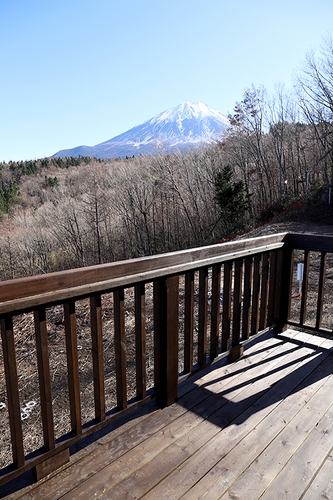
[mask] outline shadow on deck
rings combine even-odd
[[[287,498],[311,500],[315,498],[333,498],[333,486],[331,478],[332,448],[333,387],[332,364],[333,340],[293,330],[288,330],[277,336],[271,331],[260,334],[245,343],[244,354],[237,362],[230,364],[225,356],[179,385],[178,401],[163,409],[159,409],[154,399],[118,421],[72,447],[70,462],[36,484],[27,484],[32,479],[26,474],[2,487],[3,494],[14,500],[19,498],[44,499],[104,498],[117,499],[172,499],[185,498],[191,500],[198,498],[269,499]]]

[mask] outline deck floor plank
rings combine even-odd
[[[324,461],[306,492],[302,498],[302,500],[312,500],[316,498],[328,499],[333,498],[333,477],[332,473],[333,467],[333,449],[331,449],[329,454]]]
[[[315,424],[298,450],[291,457],[273,483],[266,491],[262,498],[267,500],[271,498],[280,499],[296,500],[300,498],[304,491],[308,487],[321,464],[322,456],[330,452],[332,448],[332,432],[333,408],[331,404],[330,409],[323,415],[319,422]],[[326,393],[326,399],[330,397],[330,393]]]
[[[76,498],[98,491],[105,492],[105,483],[112,492],[117,484],[131,476],[137,477],[139,469],[147,465],[152,461],[156,462],[157,458],[165,449],[168,454],[168,447],[180,438],[188,439],[187,434],[194,431],[194,426],[199,425],[199,432],[202,432],[206,441],[210,439],[210,433],[205,429],[206,425],[205,419],[214,417],[213,430],[214,434],[218,433],[222,427],[227,425],[230,420],[234,418],[234,410],[228,418],[224,416],[225,410],[220,411],[230,400],[217,397],[214,392],[204,390],[201,384],[202,402],[192,407],[193,402],[198,402],[197,398],[182,397],[175,407],[181,406],[192,410],[181,415],[175,420],[176,415],[172,415],[169,426],[165,425],[160,433],[151,438],[149,444],[142,443],[137,447],[132,449],[121,457],[121,462],[117,461],[107,464],[98,474],[98,479],[93,475],[74,490]],[[249,376],[247,370],[249,363],[246,357],[238,362],[238,369],[230,374],[226,383],[221,372],[221,380],[217,385],[219,389],[224,382],[226,390],[233,390],[234,398],[245,390]],[[289,349],[286,343],[282,343],[275,338],[271,344],[264,342],[264,347],[258,354],[254,349],[252,363],[257,365],[253,369],[261,370],[261,361],[271,354],[270,351]],[[230,371],[230,365],[226,365],[224,371]],[[242,412],[242,407],[238,406],[238,413]],[[252,400],[248,400],[245,404],[249,406]],[[162,464],[168,463],[162,457]],[[276,355],[276,364],[280,358]],[[71,490],[68,494],[68,499],[72,494]],[[177,459],[179,466],[180,455]],[[91,468],[88,461],[87,466]]]
[[[59,471],[33,485],[28,486],[5,497],[12,499],[89,499],[93,498],[128,499],[207,499],[232,498],[236,499],[279,498],[295,499],[304,496],[305,500],[316,498],[332,498],[333,483],[331,479],[332,454],[331,427],[333,412],[332,340],[294,331],[288,331],[278,337],[269,332],[249,341],[243,357],[235,363],[230,364],[223,359],[182,383],[179,389],[179,401],[160,411],[152,401],[146,413],[143,407],[120,428],[116,424],[111,432],[103,434],[71,456],[71,461]]]
[[[211,442],[204,448],[200,450],[200,454],[194,455],[179,470],[173,472],[166,481],[150,493],[146,498],[179,498],[188,491],[186,498],[201,498],[209,491],[207,498],[218,498],[233,479],[237,478],[237,473],[231,466],[231,462],[237,466],[241,455],[251,463],[256,457],[260,442],[263,448],[270,437],[277,435],[291,417],[298,411],[300,406],[298,393],[290,400],[285,399],[296,386],[308,375],[309,369],[313,370],[314,364],[310,369],[308,364],[304,361],[303,367],[299,371],[298,377],[294,376],[287,386],[283,381],[276,383],[270,391],[257,400],[255,413],[251,407],[238,417]],[[313,384],[304,388],[304,397],[308,398],[313,390],[317,375],[313,379]],[[321,369],[320,382],[321,377],[331,372],[331,360]],[[274,410],[283,400],[283,418],[278,418]],[[228,455],[229,459],[228,468],[224,463]],[[240,442],[241,452],[237,446]],[[172,485],[169,492],[168,484]],[[321,363],[318,358],[317,363]]]
[[[317,425],[321,430],[323,425],[327,430],[327,419],[332,417],[332,403],[329,396],[332,392],[333,386],[333,377],[331,376],[302,408],[274,438],[252,462],[248,468],[248,455],[243,461],[243,455],[239,455],[237,465],[239,477],[223,496],[223,500],[227,498],[240,499],[246,498],[254,500],[260,498],[276,476],[280,474],[281,478],[272,492],[269,491],[267,498],[300,498],[300,492],[295,496],[289,496],[290,490],[297,491],[301,485],[302,490],[305,477],[310,472],[304,469],[309,468],[311,457],[305,457],[306,454],[303,449],[308,437],[313,431],[319,442],[311,441],[312,455],[315,447],[322,446],[318,434],[315,430]],[[297,471],[297,467],[292,467],[291,463],[295,461],[296,457],[301,470]],[[324,414],[330,409],[329,418]],[[254,435],[248,437],[253,440]],[[264,435],[264,442],[268,438]],[[316,471],[316,469],[312,471],[312,476]]]

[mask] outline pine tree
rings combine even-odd
[[[246,193],[245,184],[241,181],[235,181],[233,169],[227,164],[223,169],[216,174],[215,181],[215,200],[219,206],[221,215],[225,228],[226,233],[229,234],[243,228],[246,221],[246,213],[249,207],[249,197]]]

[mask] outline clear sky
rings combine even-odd
[[[151,118],[162,111],[188,100],[203,102],[225,114],[232,111],[236,102],[241,100],[246,87],[263,85],[270,93],[280,82],[291,87],[293,73],[302,63],[307,52],[319,48],[324,37],[333,33],[333,0],[0,0],[0,161],[33,159],[52,155],[59,150],[84,145],[94,145],[107,140]]]

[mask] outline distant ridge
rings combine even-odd
[[[230,127],[228,118],[216,110],[200,102],[187,101],[157,115],[149,120],[109,140],[94,146],[79,146],[72,149],[62,150],[54,154],[53,157],[77,156],[89,156],[104,159],[141,155],[153,155],[161,151],[166,153],[177,150],[182,150],[190,148],[197,148],[221,140]]]

